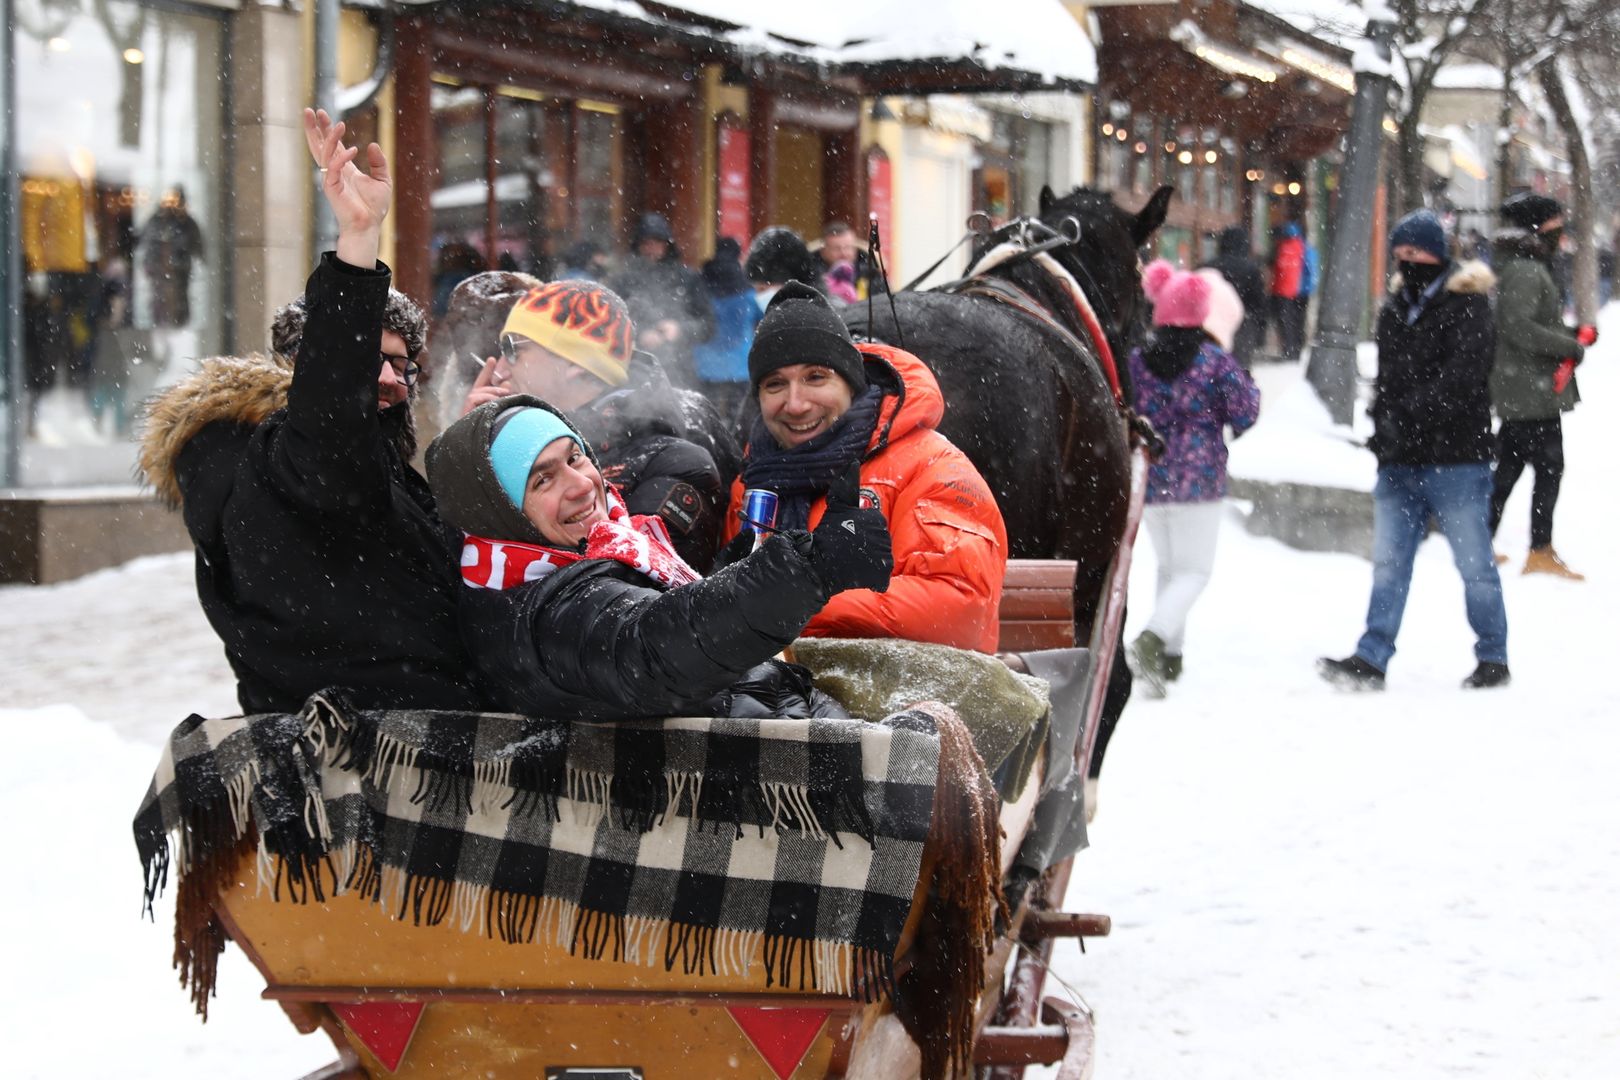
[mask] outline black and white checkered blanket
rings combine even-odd
[[[177,855],[181,904],[208,905],[213,892],[186,887],[185,875],[233,872],[248,845],[257,843],[260,880],[280,898],[307,901],[352,890],[421,925],[444,922],[511,941],[557,940],[578,954],[704,972],[747,973],[757,951],[765,959],[765,982],[870,997],[890,989],[892,956],[912,902],[934,799],[940,745],[928,710],[907,710],[879,723],[825,720],[676,719],[620,724],[572,723],[493,714],[356,710],[331,691],[312,698],[302,713],[213,720],[192,716],[174,731],[134,823],[149,909]],[[177,910],[177,958],[202,1008],[212,980],[212,957],[183,956],[181,927],[209,923],[210,912]]]

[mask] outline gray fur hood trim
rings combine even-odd
[[[178,509],[184,499],[176,474],[176,461],[187,443],[208,424],[223,422],[254,427],[285,406],[292,376],[291,365],[256,354],[245,357],[217,357],[203,360],[198,371],[149,400],[143,410],[142,432],[137,469],[165,505]]]

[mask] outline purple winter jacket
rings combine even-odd
[[[1136,411],[1150,422],[1167,445],[1165,456],[1149,468],[1146,497],[1148,504],[1212,501],[1224,497],[1227,490],[1227,449],[1223,428],[1231,426],[1235,438],[1252,426],[1258,416],[1260,392],[1247,372],[1229,354],[1211,341],[1202,345],[1188,369],[1168,383],[1152,374],[1143,360],[1141,348],[1132,351],[1128,362],[1134,389]]]

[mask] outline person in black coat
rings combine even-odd
[[[246,713],[297,711],[313,691],[343,686],[362,707],[470,708],[479,703],[456,622],[455,535],[439,521],[428,485],[407,464],[410,398],[423,338],[419,330],[410,342],[383,327],[391,307],[389,270],[377,261],[379,229],[392,197],[386,161],[375,143],[368,149],[370,176],[354,166],[355,149],[342,146],[343,125],[306,109],[305,131],[339,225],[337,251],[326,253],[306,286],[304,330],[291,371],[265,360],[216,360],[157,404],[150,418],[142,461],[159,492],[180,503],[195,547],[198,596],[237,676],[239,701]]]
[[[677,715],[842,716],[835,703],[814,689],[804,669],[773,659],[834,594],[852,588],[886,589],[893,566],[887,527],[879,511],[860,508],[853,474],[840,504],[816,531],[773,534],[750,555],[705,580],[678,557],[656,517],[632,516],[602,477],[592,449],[562,413],[536,398],[520,395],[482,404],[435,439],[427,454],[428,475],[446,519],[466,531],[460,625],[492,706],[528,714],[607,720]]]
[[[1251,367],[1253,355],[1264,336],[1264,314],[1268,305],[1262,269],[1251,254],[1248,233],[1240,226],[1230,226],[1219,233],[1217,255],[1204,265],[1221,274],[1236,291],[1244,309],[1244,317],[1235,335],[1231,353],[1245,369]]]
[[[697,383],[692,357],[693,347],[712,338],[715,324],[706,289],[698,274],[684,265],[669,220],[659,213],[647,213],[638,218],[628,257],[608,284],[628,304],[636,326],[638,346],[658,357],[673,381],[690,390]]]
[[[631,512],[662,517],[684,559],[701,570],[710,567],[718,546],[721,521],[731,482],[741,468],[741,452],[727,424],[703,395],[674,388],[653,356],[632,349],[634,330],[626,304],[611,290],[594,282],[564,280],[538,285],[512,303],[497,338],[499,355],[490,357],[464,400],[462,415],[485,402],[520,393],[539,397],[563,409],[597,451],[605,476],[618,486]]]
[[[1382,689],[1404,611],[1416,553],[1433,520],[1449,544],[1463,582],[1467,618],[1476,635],[1476,670],[1463,681],[1464,688],[1483,689],[1507,685],[1507,618],[1492,548],[1488,519],[1493,446],[1487,381],[1494,353],[1495,327],[1488,293],[1495,277],[1481,262],[1452,263],[1442,223],[1431,211],[1421,210],[1405,216],[1389,234],[1398,272],[1377,320],[1378,370],[1375,399],[1369,411],[1376,429],[1369,445],[1379,463],[1374,493],[1374,572],[1365,630],[1352,656],[1318,661],[1321,676],[1346,689]]]

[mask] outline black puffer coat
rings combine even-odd
[[[316,690],[340,685],[363,707],[472,708],[479,704],[456,622],[458,536],[441,524],[428,486],[402,457],[396,431],[405,405],[379,413],[377,398],[381,335],[391,276],[387,269],[348,268],[328,253],[306,286],[307,323],[289,387],[286,369],[264,360],[211,360],[196,376],[167,393],[152,407],[141,459],[155,488],[181,509],[195,547],[198,596],[237,676],[240,705],[248,713],[296,711]]]
[[[774,660],[832,595],[809,559],[811,536],[802,533],[776,535],[750,556],[704,580],[674,590],[620,562],[595,558],[570,564],[538,580],[502,590],[462,587],[459,618],[468,650],[480,674],[486,698],[493,707],[533,715],[605,720],[666,716],[843,716],[836,703],[812,687],[805,670]],[[514,396],[478,407],[439,436],[428,451],[428,472],[446,518],[473,535],[537,544],[539,534],[499,488],[486,451],[496,419],[509,408],[547,405],[532,397]]]
[[[629,382],[568,414],[596,452],[605,478],[619,486],[631,513],[660,516],[668,527],[682,557],[700,571],[708,569],[716,553],[731,483],[741,466],[737,442],[712,405],[700,395],[673,387],[655,360],[646,353],[636,353],[629,368]]]
[[[1375,452],[1380,466],[1422,466],[1487,463],[1494,457],[1488,379],[1494,353],[1494,321],[1488,294],[1495,277],[1482,262],[1466,262],[1452,268],[1444,285],[1409,324],[1410,300],[1398,278],[1380,311],[1377,324],[1378,368],[1375,400],[1369,409],[1376,431],[1368,446]]]

